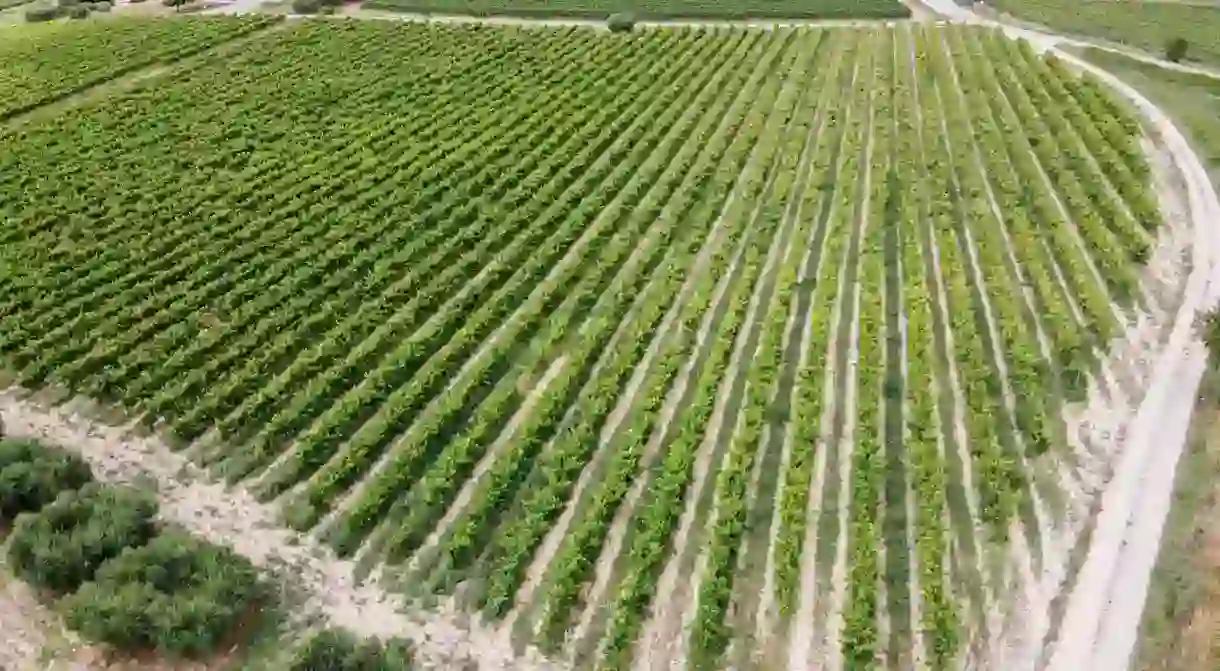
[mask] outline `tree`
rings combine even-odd
[[[617,13],[610,16],[607,21],[607,27],[612,32],[631,32],[634,28],[636,21],[635,16],[629,13]]]
[[[178,531],[171,531],[138,548],[129,548],[97,569],[96,577],[64,602],[69,626],[91,639],[104,642],[126,651],[154,649],[173,655],[194,656],[212,652],[263,594],[257,570],[244,558],[228,548],[215,545]]]
[[[1179,62],[1186,57],[1189,45],[1188,41],[1184,38],[1178,37],[1169,41],[1166,47],[1166,59],[1175,63]]]

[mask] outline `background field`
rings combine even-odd
[[[0,136],[0,361],[21,385],[75,391],[120,409],[226,475],[283,504],[287,522],[382,573],[426,608],[445,595],[561,659],[615,669],[687,659],[694,667],[810,668],[830,658],[850,669],[983,664],[1021,608],[1008,605],[1035,568],[1069,560],[1049,540],[1088,513],[1089,495],[1118,452],[1064,422],[1065,410],[1140,400],[1109,353],[1141,315],[1172,312],[1182,287],[1144,281],[1162,223],[1135,121],[1100,88],[994,32],[960,27],[771,30],[683,29],[616,35],[585,29],[530,29],[304,20],[260,33],[249,43]],[[50,96],[108,46],[83,34],[14,90],[27,97]],[[184,19],[158,24],[169,40],[201,29]],[[217,19],[205,25],[236,32],[251,23]]]
[[[427,13],[431,12],[484,15],[488,14],[543,17],[554,16],[604,18],[615,12],[630,12],[642,18],[656,19],[677,18],[737,19],[752,18],[813,18],[834,19],[857,18],[905,18],[910,16],[910,10],[898,0],[767,0],[763,1],[677,0],[370,0],[362,4],[365,8]]]
[[[1062,32],[1104,39],[1133,46],[1162,56],[1169,41],[1179,37],[1187,39],[1190,44],[1187,59],[1215,66],[1220,65],[1220,6],[1178,2],[1143,2],[1136,0],[992,0],[986,3],[1019,18],[1045,25]]]

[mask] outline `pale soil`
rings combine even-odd
[[[98,480],[156,487],[162,517],[207,540],[231,547],[258,566],[277,574],[301,591],[305,602],[294,614],[300,617],[318,616],[365,637],[405,636],[415,642],[424,664],[438,669],[473,659],[483,669],[542,669],[551,667],[535,652],[518,657],[497,633],[457,613],[431,612],[400,613],[401,601],[375,586],[355,582],[352,563],[335,558],[328,549],[278,527],[276,508],[260,503],[246,490],[208,481],[199,469],[156,439],[137,437],[127,428],[106,426],[88,419],[91,409],[79,399],[60,407],[46,408],[12,388],[0,394],[0,416],[9,435],[36,438],[77,451],[91,466]]]

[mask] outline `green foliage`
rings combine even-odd
[[[318,12],[320,7],[320,4],[318,0],[293,0],[292,5],[293,12],[299,14],[314,14]]]
[[[403,671],[411,668],[411,649],[407,642],[395,639],[387,641],[373,640],[361,641],[349,632],[341,630],[325,630],[314,635],[295,652],[292,659],[282,671]]]
[[[9,549],[9,560],[19,578],[39,587],[61,593],[74,590],[84,582],[93,578],[95,572],[105,561],[119,555],[125,549],[142,545],[155,534],[154,518],[157,508],[156,500],[149,494],[126,486],[115,487],[90,484],[77,491],[64,492],[53,502],[37,513],[24,513],[18,516]]]
[[[77,5],[69,8],[68,13],[69,18],[76,19],[83,19],[88,17],[90,12],[89,7],[83,5]]]
[[[1202,318],[1201,328],[1203,340],[1209,351],[1213,364],[1220,364],[1220,311],[1213,311]]]
[[[626,12],[619,12],[611,15],[607,20],[607,27],[612,32],[631,32],[634,28],[636,22],[636,18],[632,13]]]
[[[1165,49],[1166,59],[1175,63],[1182,61],[1186,57],[1189,47],[1189,42],[1185,38],[1179,37],[1175,37],[1168,42]]]
[[[0,521],[9,521],[20,513],[36,511],[53,501],[60,492],[79,488],[92,481],[92,474],[87,464],[77,456],[61,448],[43,445],[34,440],[0,439]]]
[[[33,7],[25,11],[24,15],[26,21],[30,23],[45,22],[51,21],[59,17],[60,12],[59,8],[46,6],[47,7]]]
[[[123,650],[155,649],[174,655],[194,656],[212,651],[233,629],[235,624],[248,613],[261,594],[257,571],[246,559],[223,547],[219,547],[180,532],[169,532],[138,548],[128,547],[121,554],[102,565],[94,579],[64,601],[68,625],[92,640],[101,641]]]

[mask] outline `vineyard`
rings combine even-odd
[[[696,0],[369,0],[361,5],[366,8],[406,12],[520,16],[525,17],[574,17],[603,19],[616,12],[626,12],[648,19],[702,18],[707,19],[814,19],[907,18],[911,13],[908,7],[897,0],[780,0],[752,1]]]
[[[752,30],[682,29],[615,35],[579,28],[543,29],[299,20],[229,51],[0,136],[0,361],[16,385],[72,392],[100,401],[281,507],[288,525],[316,536],[428,609],[442,596],[564,664],[603,669],[658,668],[961,668],[990,658],[1033,574],[1067,560],[1057,539],[1083,515],[1115,452],[1068,421],[1085,407],[1137,397],[1112,355],[1135,325],[1174,310],[1181,287],[1151,282],[1142,267],[1156,259],[1162,218],[1136,122],[1101,84],[990,30],[953,26]],[[10,85],[31,101],[93,76],[56,62]],[[184,40],[251,28],[249,20],[166,21]]]

